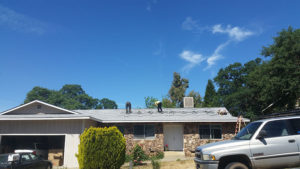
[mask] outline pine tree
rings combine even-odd
[[[185,95],[186,90],[189,86],[189,82],[188,79],[182,78],[181,77],[179,73],[174,72],[173,76],[173,80],[172,85],[169,91],[169,95],[172,102],[176,104],[176,107],[183,107],[183,98]]]
[[[216,91],[213,83],[212,80],[209,79],[207,84],[205,93],[203,106],[206,107],[212,107],[216,106]]]

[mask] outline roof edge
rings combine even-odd
[[[48,118],[46,117],[40,118],[41,117],[37,118],[25,118],[27,117],[21,118],[23,117],[18,118],[14,117],[15,118],[0,118],[0,121],[16,121],[23,120],[21,121],[30,120],[38,121],[41,120],[74,120],[89,119],[94,120],[89,117],[64,117],[60,118],[56,117],[51,118],[53,117],[48,117]]]
[[[39,103],[53,108],[57,109],[73,114],[79,114],[79,113],[74,111],[62,108],[48,103],[38,100],[35,100],[30,102],[16,107],[5,111],[1,113],[0,114],[1,115],[7,114],[8,113],[19,109],[35,103]]]

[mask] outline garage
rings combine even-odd
[[[1,153],[13,152],[16,149],[36,149],[37,154],[42,153],[45,159],[49,159],[53,162],[53,166],[61,166],[69,168],[77,168],[78,164],[76,156],[75,156],[78,151],[78,145],[80,142],[80,134],[87,128],[91,126],[97,126],[97,121],[91,119],[91,117],[74,111],[68,110],[55,106],[39,101],[34,101],[22,105],[4,112],[0,113],[0,149]]]
[[[25,150],[23,149],[30,150],[34,150],[36,154],[42,157],[42,158],[50,160],[53,164],[55,166],[61,166],[63,165],[65,136],[64,135],[56,136],[33,136],[29,135],[23,136],[17,136],[13,135],[5,136],[5,135],[1,137],[1,140],[0,153],[11,153],[15,151],[13,150]]]

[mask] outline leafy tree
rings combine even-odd
[[[270,59],[263,62],[260,58],[248,62],[243,65],[240,63],[234,63],[219,71],[217,77],[214,79],[219,88],[217,93],[220,97],[221,104],[225,106],[229,111],[236,115],[239,113],[245,113],[249,118],[259,115],[291,109],[293,109],[298,98],[300,98],[300,29],[293,30],[290,26],[288,29],[280,32],[277,37],[274,38],[274,43],[267,47],[263,47],[262,55]]]
[[[66,84],[68,85],[64,85],[60,91],[63,95],[68,97],[73,98],[77,97],[77,96],[85,94],[85,92],[80,85],[72,84]]]
[[[162,107],[167,108],[175,108],[176,107],[175,103],[172,102],[168,97],[164,97],[162,100]]]
[[[27,103],[31,101],[36,100],[47,101],[52,94],[54,92],[48,89],[36,86],[37,87],[34,87],[31,91],[27,93],[27,96],[24,102],[25,103]]]
[[[102,109],[117,109],[118,107],[115,101],[111,100],[107,98],[102,98],[104,99],[99,100],[99,106],[98,104],[97,108]]]
[[[193,97],[194,103],[194,107],[198,107],[196,108],[202,107],[202,99],[199,93],[200,92],[197,92],[193,90],[188,94],[189,97]]]
[[[117,108],[117,104],[113,101],[105,98],[100,100],[97,99],[92,97],[85,93],[85,92],[80,85],[64,85],[61,89],[57,91],[44,88],[40,87],[35,87],[30,91],[28,92],[26,97],[24,101],[25,104],[34,100],[39,100],[61,107],[72,110],[77,109],[86,109],[113,108]]]
[[[273,105],[263,113],[269,113],[275,111],[279,111],[289,109],[293,109],[298,98],[300,98],[300,29],[294,30],[291,26],[287,30],[283,30],[279,33],[277,37],[274,37],[274,43],[267,47],[263,47],[262,54],[263,56],[271,58],[271,59],[263,64],[250,75],[251,80],[250,86],[255,89],[258,94],[257,99],[262,106],[258,107],[258,111],[261,111],[269,105]]]
[[[216,102],[217,96],[214,85],[212,81],[212,80],[209,79],[207,84],[204,98],[203,106],[206,107],[212,107],[217,106]]]
[[[145,104],[146,108],[156,108],[155,102],[159,100],[151,96],[148,96],[144,98],[145,100]]]
[[[214,79],[219,88],[217,93],[218,97],[217,97],[220,104],[225,106],[229,111],[235,115],[242,113],[252,112],[248,116],[253,113],[251,106],[255,101],[256,92],[254,92],[255,89],[250,87],[249,84],[250,83],[249,74],[255,70],[255,69],[261,65],[261,58],[256,59],[248,62],[244,64],[238,63],[231,64],[223,69],[220,69],[217,76]]]
[[[189,86],[189,82],[188,79],[182,78],[181,77],[179,73],[174,72],[173,77],[173,81],[171,87],[169,91],[169,95],[172,102],[175,103],[176,107],[183,107],[183,98],[185,95],[186,90]]]

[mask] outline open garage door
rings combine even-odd
[[[65,136],[12,136],[5,136],[5,135],[1,137],[1,146],[0,153],[11,153],[15,151],[13,150],[20,149],[26,149],[33,150],[35,151],[37,155],[41,156],[45,159],[52,161],[54,167],[55,166],[63,166],[64,150],[65,140]]]

